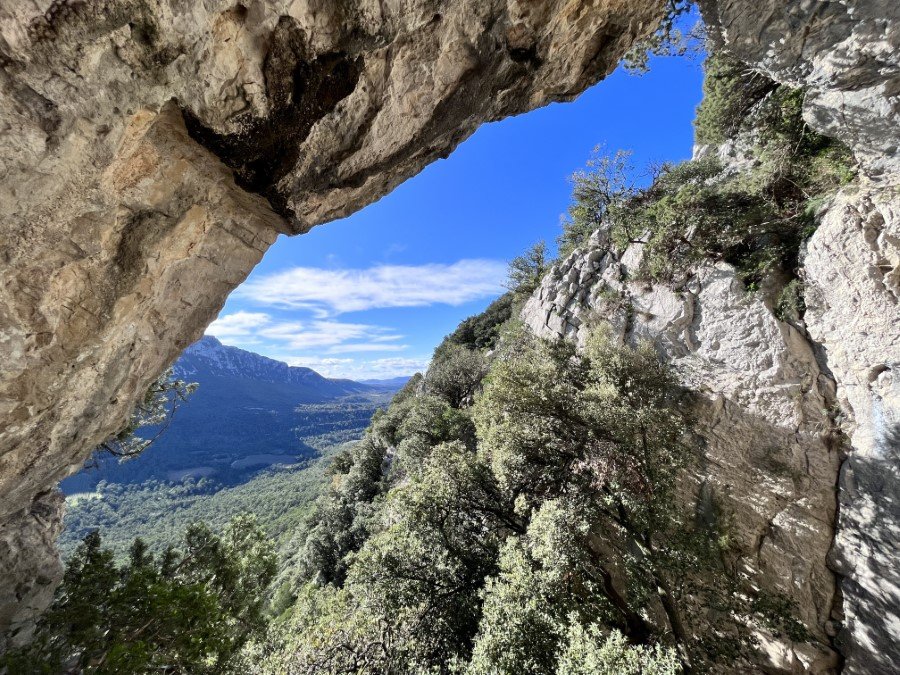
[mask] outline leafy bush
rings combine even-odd
[[[718,144],[735,137],[752,164],[738,173],[723,166],[712,152],[700,159],[660,167],[651,186],[638,190],[630,178],[634,171],[623,153],[592,159],[586,172],[576,174],[572,203],[559,246],[564,253],[582,244],[595,229],[607,228],[619,250],[638,242],[645,244],[639,277],[681,285],[702,262],[722,260],[734,264],[749,290],[758,289],[770,278],[783,285],[797,276],[800,247],[815,229],[815,209],[827,195],[854,177],[854,163],[846,147],[811,130],[802,119],[803,92],[770,81],[726,57],[716,56],[708,60],[704,100],[697,112],[698,142]]]
[[[595,623],[585,628],[574,622],[570,629],[565,650],[560,660],[558,675],[677,675],[683,671],[675,650],[657,645],[648,647],[630,645],[622,633],[614,630],[606,635]]]
[[[371,504],[384,490],[383,473],[386,450],[371,437],[366,437],[340,459],[340,464],[333,470],[331,486],[317,500],[316,507],[306,524],[306,535],[298,562],[300,573],[304,578],[317,580],[323,583],[342,583],[348,571],[347,557],[358,551],[370,534]],[[339,469],[345,467],[346,471],[340,474]]]
[[[803,287],[802,282],[798,279],[794,279],[785,286],[779,295],[775,308],[775,314],[780,320],[796,323],[801,319],[805,311],[806,307],[803,295]]]
[[[716,54],[707,58],[704,68],[703,98],[697,109],[694,122],[696,142],[701,145],[718,145],[733,137],[745,122],[751,109],[776,88],[777,84],[742,63],[723,54]]]
[[[678,410],[679,393],[672,377],[650,348],[617,347],[602,333],[592,338],[583,354],[567,343],[542,341],[514,325],[505,331],[474,407],[455,407],[446,399],[419,390],[395,402],[373,424],[364,441],[340,462],[306,539],[310,565],[305,578],[315,583],[297,588],[298,604],[257,648],[255,671],[394,673],[533,673],[626,672],[677,673],[683,664],[699,668],[714,662],[740,663],[754,648],[745,623],[747,616],[785,627],[789,606],[765,601],[729,569],[718,523],[697,523],[676,504],[676,484],[681,473],[694,459],[694,448],[685,442],[686,421]],[[706,607],[717,607],[715,623],[704,613]]]
[[[541,241],[534,245],[522,255],[515,258],[509,264],[507,287],[513,293],[521,298],[529,296],[540,284],[544,274],[548,271],[550,263],[547,257],[545,242]]]
[[[472,349],[489,350],[496,346],[499,335],[500,327],[511,318],[515,298],[513,293],[506,293],[490,304],[484,312],[464,320],[444,341],[438,350],[446,343],[452,343]]]
[[[563,231],[558,240],[559,255],[562,259],[586,243],[591,234],[604,225],[610,211],[621,209],[638,192],[632,177],[633,169],[629,160],[631,153],[620,150],[612,155],[604,154],[599,145],[586,165],[588,170],[576,172],[572,177],[573,187],[572,201],[568,211],[568,216],[563,223]]]
[[[425,377],[425,384],[428,391],[444,399],[453,407],[459,408],[471,402],[486,371],[486,361],[480,350],[472,349],[448,341],[436,349],[431,363]]]

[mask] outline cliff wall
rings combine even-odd
[[[0,632],[26,641],[32,619],[48,601],[60,572],[51,544],[59,524],[59,502],[47,493],[120,425],[149,382],[199,335],[279,233],[295,234],[362,208],[455,147],[483,122],[573,97],[611,71],[634,41],[652,32],[665,8],[660,0],[493,0],[180,2],[176,0],[4,1],[0,3],[0,248],[0,416]],[[579,311],[604,311],[626,339],[651,338],[699,393],[700,433],[708,441],[709,469],[698,477],[698,496],[715,487],[743,508],[738,530],[752,565],[795,594],[817,642],[811,648],[770,641],[773,662],[795,672],[837,669],[846,655],[845,672],[886,672],[897,662],[900,579],[896,560],[900,343],[898,339],[898,184],[900,180],[900,10],[894,0],[703,0],[700,4],[715,45],[777,81],[806,88],[805,118],[815,129],[846,141],[862,165],[862,176],[823,207],[803,265],[808,310],[802,326],[780,321],[766,302],[745,293],[727,264],[704,266],[682,291],[659,285],[633,287],[617,275],[639,251],[615,253],[602,241],[566,261],[530,304],[529,321],[540,332],[578,335]],[[606,306],[608,285],[634,306],[634,315]]]

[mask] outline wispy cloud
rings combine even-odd
[[[207,328],[206,333],[220,338],[254,336],[257,330],[271,323],[271,317],[265,313],[238,311],[223,317],[219,317]]]
[[[424,370],[429,362],[428,356],[409,356],[410,345],[418,344],[394,328],[364,321],[340,321],[340,315],[351,312],[403,307],[420,307],[437,304],[458,305],[474,300],[496,296],[503,291],[506,269],[505,262],[486,259],[464,259],[451,264],[399,265],[382,264],[363,269],[298,267],[251,279],[240,287],[233,296],[241,309],[222,316],[210,325],[206,332],[230,344],[246,347],[289,363],[313,368],[327,376],[359,379],[396,377]],[[390,246],[384,256],[400,250],[399,246]]]
[[[239,311],[219,318],[207,328],[207,334],[241,345],[268,343],[280,350],[288,349],[298,351],[314,349],[327,353],[382,352],[396,352],[406,349],[407,345],[396,343],[404,337],[396,333],[390,328],[368,324],[324,320],[300,321],[279,321],[265,313]]]
[[[348,353],[376,352],[397,352],[407,350],[409,345],[379,342],[370,342],[366,343],[350,343],[334,346],[329,348],[328,352],[333,354]]]
[[[300,267],[248,281],[238,289],[237,296],[251,300],[257,305],[291,309],[311,309],[321,317],[348,312],[380,308],[424,306],[434,304],[459,305],[472,300],[493,296],[502,292],[506,271],[506,264],[498,260],[468,259],[451,264],[429,264],[414,266],[382,265],[364,269],[337,270],[306,267]]]
[[[398,335],[391,335],[392,329],[385,327],[367,324],[322,320],[315,320],[307,322],[292,322],[274,323],[257,331],[258,336],[283,343],[287,348],[299,350],[334,347],[353,341],[371,342],[377,338],[386,336],[402,338]],[[391,343],[385,343],[386,350],[391,350]]]
[[[350,358],[306,357],[290,357],[283,359],[291,365],[309,367],[328,377],[355,379],[384,379],[411,375],[417,372],[424,372],[427,368],[430,359],[423,357],[406,358],[400,357],[369,360],[358,360]]]

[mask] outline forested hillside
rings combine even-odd
[[[222,484],[235,485],[247,479],[247,472],[275,464],[288,464],[315,456],[316,451],[305,439],[327,434],[332,443],[353,439],[366,426],[376,407],[389,401],[392,389],[344,380],[327,379],[308,368],[291,367],[281,362],[222,344],[212,336],[206,336],[186,350],[173,368],[175,377],[200,384],[188,401],[178,406],[162,434],[159,427],[142,428],[140,435],[149,438],[157,437],[151,450],[123,463],[98,453],[81,473],[62,482],[61,487],[66,494],[92,491],[100,480],[116,484],[137,483],[152,480],[179,482],[185,478],[211,478]]]
[[[726,514],[702,523],[677,506],[678,474],[699,461],[699,447],[687,432],[683,393],[651,348],[618,347],[600,327],[583,354],[570,344],[536,339],[508,312],[517,302],[512,293],[444,341],[425,377],[415,378],[374,421],[364,439],[335,458],[328,472],[332,476],[290,564],[295,600],[273,626],[266,641],[247,654],[245,667],[255,672],[340,673],[466,672],[471,673],[596,673],[617,663],[635,673],[676,673],[691,663],[701,670],[719,663],[752,657],[755,642],[742,618],[751,617],[802,639],[803,627],[792,618],[788,599],[756,591],[723,562],[731,556]],[[720,606],[722,614],[712,623],[700,606]]]
[[[68,499],[64,530],[58,542],[63,556],[68,559],[85,536],[93,531],[100,531],[105,544],[120,558],[125,556],[135,536],[139,534],[153,551],[160,551],[179,540],[187,527],[196,522],[205,522],[218,532],[233,517],[246,513],[253,513],[280,550],[282,542],[301,528],[315,501],[326,485],[326,468],[332,457],[346,445],[322,445],[319,455],[293,465],[270,467],[248,475],[246,482],[226,487],[212,479],[188,479],[178,482],[151,479],[140,483],[121,484],[101,482],[93,492],[79,494]],[[307,439],[311,444],[318,445],[315,439]]]
[[[172,372],[181,381],[198,383],[198,389],[181,402],[162,427],[141,428],[137,433],[154,441],[134,458],[113,457],[101,450],[83,471],[62,483],[68,495],[64,531],[58,542],[64,557],[70,556],[84,536],[97,529],[120,558],[125,555],[135,535],[140,534],[154,552],[178,541],[187,525],[201,520],[218,530],[231,518],[243,512],[254,513],[276,542],[286,532],[296,529],[323,485],[323,463],[343,445],[360,437],[378,406],[387,404],[394,390],[394,383],[367,384],[325,378],[308,368],[298,368],[223,344],[208,335],[185,351]]]

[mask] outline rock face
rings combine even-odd
[[[897,547],[900,540],[900,191],[897,187],[867,186],[843,191],[822,214],[821,224],[809,244],[805,265],[807,313],[805,318],[811,336],[820,344],[838,386],[837,393],[843,416],[842,424],[853,445],[840,472],[840,518],[831,563],[843,579],[845,627],[837,643],[847,656],[846,673],[893,673],[900,662],[900,564]]]
[[[835,426],[827,411],[835,399],[831,378],[821,372],[812,345],[796,328],[778,320],[758,296],[749,295],[729,264],[708,265],[699,269],[683,291],[628,280],[640,260],[640,245],[629,247],[621,256],[611,249],[604,233],[597,233],[586,250],[575,252],[550,273],[522,310],[525,321],[538,335],[584,340],[587,323],[607,322],[622,341],[633,343],[649,339],[697,398],[694,430],[702,440],[704,462],[695,475],[696,496],[700,508],[714,500],[733,513],[733,536],[749,572],[769,588],[788,594],[798,602],[799,615],[816,639],[815,646],[796,645],[762,636],[771,667],[791,672],[832,673],[839,661],[829,639],[833,629],[836,583],[826,561],[834,537],[835,483],[841,459]]]
[[[698,498],[708,489],[726,491],[737,515],[738,533],[752,569],[799,601],[801,614],[820,644],[814,652],[769,639],[764,640],[772,666],[794,672],[894,673],[900,658],[900,567],[897,554],[900,526],[900,223],[900,7],[892,2],[802,2],[711,0],[700,3],[714,43],[776,80],[807,89],[804,116],[813,128],[847,142],[864,170],[858,185],[846,188],[822,208],[802,266],[807,309],[803,331],[778,321],[763,301],[747,296],[727,266],[700,268],[685,292],[624,282],[641,257],[639,245],[617,256],[601,238],[556,269],[525,307],[525,319],[539,334],[582,338],[585,315],[597,315],[613,325],[623,340],[650,339],[678,371],[684,383],[700,395],[697,431],[705,441],[708,471],[697,476]]]
[[[829,0],[825,1],[745,0],[700,0],[704,20],[715,42],[741,60],[764,72],[773,80],[794,86],[802,86],[807,92],[804,109],[808,123],[822,133],[840,139],[852,148],[870,176],[888,176],[900,173],[900,41],[900,8],[895,0]]]
[[[0,538],[0,635],[11,632],[13,643],[27,638],[29,618],[47,602],[60,570],[49,544],[57,529],[59,501],[39,496],[80,466],[95,445],[122,426],[134,400],[166,365],[199,335],[279,233],[295,233],[362,208],[455,147],[483,122],[573,97],[611,71],[632,42],[654,30],[664,9],[659,0],[409,0],[210,0],[202,3],[177,0],[3,0],[0,4],[0,256]],[[33,503],[49,515],[32,519]]]
[[[893,674],[900,659],[900,562],[896,549],[900,536],[900,435],[897,428],[900,417],[900,259],[898,239],[900,199],[900,5],[893,0],[838,0],[819,2],[701,0],[704,19],[718,45],[776,80],[807,89],[803,116],[814,129],[845,141],[863,166],[862,186],[845,190],[824,209],[804,262],[808,332],[836,384],[841,425],[851,442],[839,479],[839,526],[830,560],[832,569],[841,576],[844,623],[836,644],[845,657],[844,674]]]
[[[30,505],[10,517],[0,537],[0,578],[17,582],[5,581],[0,591],[1,623],[16,630],[19,641],[29,639],[34,624],[32,618],[49,604],[63,571],[56,548],[56,540],[62,529],[62,495],[54,490],[37,496]]]
[[[95,445],[121,426],[138,394],[213,319],[229,291],[243,280],[279,233],[295,234],[363,207],[453,148],[480,124],[575,95],[610,71],[634,40],[652,31],[664,8],[659,0],[210,0],[0,0],[0,364],[0,633],[22,642],[36,613],[47,603],[61,571],[51,543],[58,529],[60,501],[47,490],[78,467]],[[699,269],[694,285],[679,295],[661,287],[633,287],[615,276],[635,262],[598,247],[570,260],[529,307],[529,322],[540,331],[578,335],[580,311],[604,310],[625,339],[651,338],[701,394],[700,425],[712,463],[698,478],[698,495],[725,489],[744,515],[737,527],[751,566],[796,597],[819,646],[807,649],[769,640],[771,661],[793,671],[824,672],[838,663],[830,638],[843,606],[844,627],[834,643],[846,656],[846,672],[887,673],[897,661],[898,401],[898,185],[900,181],[900,6],[892,0],[700,0],[704,18],[717,45],[779,81],[809,88],[804,114],[813,127],[847,141],[863,164],[867,180],[839,196],[824,211],[807,256],[808,336],[776,319],[764,304],[745,296],[727,266]],[[827,563],[834,527],[839,425],[853,442],[840,474],[839,525],[830,565],[841,576],[842,604]]]

